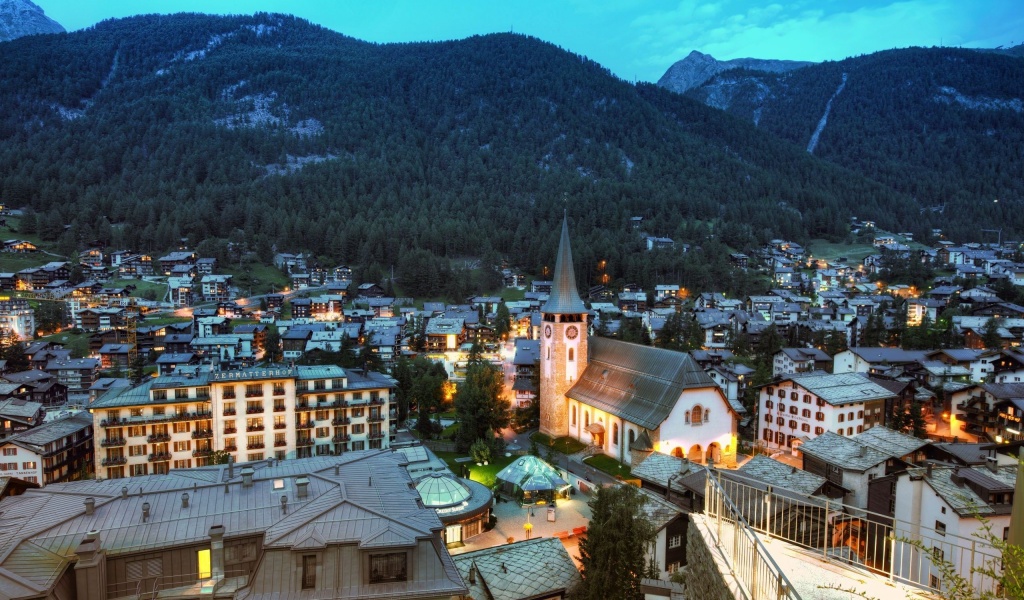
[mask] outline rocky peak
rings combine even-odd
[[[43,9],[29,0],[0,0],[0,43],[28,35],[54,33],[62,33],[66,30],[58,23],[45,15]]]
[[[666,72],[658,82],[659,86],[680,93],[701,85],[719,73],[731,69],[738,68],[777,73],[799,68],[815,63],[800,61],[774,60],[766,59],[744,58],[722,61],[717,60],[713,56],[694,50],[683,59],[673,64]]]

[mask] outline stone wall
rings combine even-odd
[[[743,598],[736,581],[729,572],[729,568],[715,546],[709,528],[714,526],[713,522],[702,514],[689,514],[691,524],[687,529],[686,551],[687,559],[685,574],[687,598],[694,599],[714,599]]]

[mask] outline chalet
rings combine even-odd
[[[536,538],[456,555],[453,559],[469,591],[465,598],[480,599],[515,599],[542,598],[546,600],[562,600],[570,597],[571,592],[579,583],[581,578],[576,566],[561,540],[554,538]],[[537,566],[543,564],[543,572],[538,571]]]
[[[1024,383],[989,383],[968,387],[952,395],[952,409],[950,417],[950,430],[955,435],[962,433],[979,440],[999,443],[1024,440]]]
[[[96,381],[100,366],[100,359],[86,358],[53,360],[46,365],[46,371],[57,378],[57,382],[66,386],[69,393],[86,393],[91,385]]]
[[[289,274],[290,279],[290,283],[293,289],[298,290],[307,288],[312,285],[312,279],[310,274],[302,271],[294,271]]]
[[[132,348],[131,344],[106,344],[100,348],[99,352],[101,368],[105,370],[125,370],[129,368],[129,355]]]
[[[729,256],[731,263],[735,266],[739,268],[746,269],[748,265],[749,261],[749,257],[745,254],[739,253],[731,253]]]
[[[266,295],[267,311],[273,311],[280,312],[283,306],[285,298],[284,294],[273,293]]]
[[[375,297],[373,298],[368,298],[366,301],[369,310],[373,311],[374,317],[377,318],[388,318],[394,316],[395,299],[386,297]]]
[[[618,296],[618,308],[625,312],[642,312],[647,310],[647,297],[646,293],[642,291],[636,292],[621,292]]]
[[[360,284],[357,288],[357,296],[363,298],[381,298],[385,296],[385,291],[381,286],[375,283],[369,282]]]
[[[164,352],[156,359],[157,372],[159,376],[174,374],[181,366],[191,366],[198,365],[200,361],[199,357],[195,354],[191,352],[180,353]]]
[[[450,318],[434,317],[428,320],[425,331],[426,341],[426,351],[431,352],[444,352],[457,350],[466,340],[467,336],[465,322],[463,318]]]
[[[200,283],[201,294],[204,301],[211,302],[227,301],[230,297],[230,289],[231,275],[219,275],[207,274],[202,276]]]
[[[904,350],[897,348],[882,348],[852,347],[834,356],[834,373],[857,373],[884,372],[894,366],[903,366],[918,363],[925,359],[927,352],[923,351]]]
[[[4,252],[19,253],[25,253],[36,252],[38,249],[36,245],[31,242],[22,240],[12,239],[3,242],[2,249]]]
[[[46,485],[85,478],[92,473],[93,453],[92,416],[87,410],[76,414],[44,423],[27,431],[16,434],[0,441],[0,476],[14,477],[37,484]]]
[[[8,397],[0,400],[0,439],[18,433],[29,430],[43,423],[45,413],[43,404],[18,397]],[[22,384],[6,384],[1,384],[4,390],[4,394],[11,393],[18,393],[20,388],[22,395],[29,386]]]
[[[648,251],[659,249],[670,249],[674,247],[674,242],[673,238],[648,236],[646,239],[646,247]]]
[[[120,378],[107,377],[98,379],[89,387],[89,402],[91,403],[104,394],[111,391],[130,387],[131,384],[128,378]]]
[[[309,298],[295,298],[290,301],[291,309],[291,315],[292,319],[308,319],[312,317],[312,300]]]
[[[790,348],[782,349],[773,356],[773,376],[777,377],[785,374],[817,371],[832,372],[832,358],[822,350],[815,348]]]
[[[174,267],[183,266],[189,267],[188,271],[194,268],[196,257],[195,253],[191,251],[175,251],[158,259],[161,273],[166,276],[171,276],[174,271]]]
[[[209,275],[213,274],[217,266],[217,258],[205,257],[196,260],[195,262],[197,270],[200,275]]]

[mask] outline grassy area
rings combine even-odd
[[[622,464],[616,460],[605,455],[598,454],[584,459],[585,463],[614,477],[619,476],[626,478],[630,477],[631,473],[630,468]]]
[[[241,266],[235,265],[223,265],[222,269],[223,273],[232,275],[231,285],[238,287],[242,295],[249,295],[250,287],[253,294],[261,294],[270,293],[274,291],[279,292],[290,285],[290,281],[281,270],[274,266],[255,263],[248,263]]]
[[[66,331],[39,338],[42,340],[62,344],[66,349],[71,350],[72,356],[78,358],[89,356],[89,333],[71,333]]]
[[[37,234],[29,234],[17,232],[20,226],[21,217],[12,216],[4,216],[7,226],[0,226],[0,239],[6,240],[11,239],[15,239],[28,241],[34,244],[41,249],[52,250],[48,247],[43,247],[46,245]]]
[[[492,487],[496,481],[496,474],[520,457],[514,455],[509,457],[502,455],[497,456],[487,465],[483,465],[477,466],[474,462],[462,463],[456,463],[454,459],[466,456],[465,454],[450,452],[435,452],[436,455],[447,463],[452,472],[460,475],[463,471],[463,466],[468,466],[470,470],[470,479],[478,482],[488,487]]]
[[[568,436],[557,438],[553,441],[544,433],[536,432],[530,436],[531,440],[544,447],[553,449],[564,454],[574,454],[584,449],[586,444]]]
[[[458,430],[459,426],[459,423],[453,423],[443,429],[440,438],[446,440],[452,438]]]
[[[860,262],[866,257],[879,251],[870,244],[866,243],[859,243],[851,244],[831,242],[823,239],[813,239],[806,247],[808,254],[816,258],[820,258],[829,261],[844,257],[851,263],[855,264]]]
[[[136,286],[135,290],[131,295],[137,297],[146,298],[148,293],[150,298],[157,300],[162,300],[166,293],[167,287],[165,283],[156,283],[139,279],[114,279],[105,284],[105,287],[116,288],[132,285]]]

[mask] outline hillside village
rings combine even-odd
[[[707,513],[708,493],[780,495],[775,524],[747,513],[752,527],[883,574],[909,569],[875,547],[891,532],[944,537],[953,556],[979,527],[978,512],[998,528],[1008,526],[1016,473],[1011,453],[1021,440],[1024,308],[1014,302],[1019,274],[1024,273],[1016,243],[909,246],[906,236],[876,235],[872,252],[858,262],[813,257],[798,244],[782,240],[730,257],[735,269],[770,280],[768,292],[740,298],[673,285],[577,288],[566,223],[552,280],[530,280],[511,265],[496,265],[506,290],[454,304],[389,296],[393,282],[360,282],[353,268],[316,266],[304,255],[277,254],[274,263],[289,280],[281,291],[247,297],[213,259],[183,248],[158,257],[91,246],[80,251],[78,264],[58,260],[0,275],[4,359],[0,364],[0,479],[7,494],[57,489],[83,479],[117,484],[242,465],[241,473],[277,473],[293,462],[395,450],[407,454],[409,477],[478,506],[491,506],[491,493],[510,493],[522,504],[578,502],[568,495],[625,480],[639,486],[659,510],[659,541],[651,552],[662,582],[648,584],[667,598],[689,567],[690,537],[702,533],[696,516]],[[498,368],[513,428],[536,440],[563,440],[563,458],[549,450],[550,493],[483,487],[437,457],[460,448],[429,424],[451,412],[450,395],[422,422],[396,376],[417,356],[439,365],[454,391],[465,385],[475,360]],[[482,561],[492,512],[475,509],[443,533],[457,564],[461,544]],[[579,527],[546,533],[567,546],[552,556],[571,564],[572,541],[586,534],[585,509]],[[898,269],[942,272],[922,286],[881,281]],[[163,298],[141,298],[137,288],[107,286],[113,278],[165,284]],[[652,253],[701,251],[644,234],[636,219],[631,223]],[[901,574],[900,582],[923,588],[938,586],[938,567]],[[895,499],[928,491],[940,500],[910,515]],[[4,253],[26,257],[42,251],[29,241],[6,240]],[[641,390],[609,397],[606,384],[619,374],[634,382],[611,387]],[[36,314],[54,303],[62,308],[45,327]],[[451,479],[423,479],[423,459]],[[73,350],[58,341],[64,332],[86,342]],[[512,442],[506,457],[539,456]],[[578,576],[572,567],[554,589]]]

